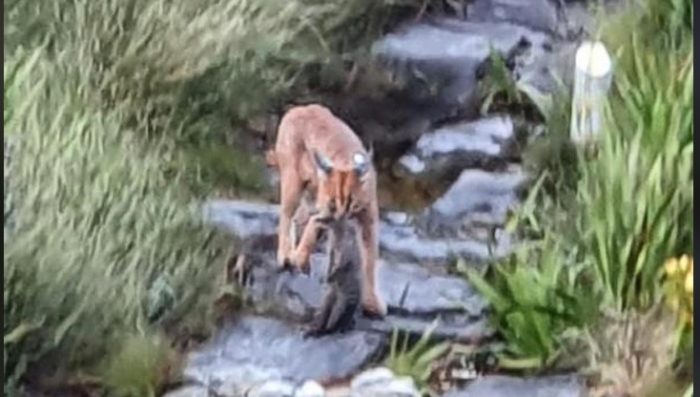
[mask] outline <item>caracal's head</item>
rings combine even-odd
[[[324,154],[314,151],[313,155],[318,177],[317,208],[323,215],[338,219],[358,212],[363,209],[363,198],[364,185],[369,179],[371,171],[372,151],[368,153],[358,152],[352,154],[350,167],[338,167]]]

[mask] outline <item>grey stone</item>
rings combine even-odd
[[[548,36],[544,34],[533,32],[529,29],[509,23],[472,22],[455,19],[444,19],[433,22],[422,22],[409,25],[380,39],[374,46],[373,51],[380,56],[409,60],[437,61],[446,59],[456,61],[461,61],[467,59],[479,62],[483,62],[489,55],[492,48],[501,52],[507,52],[515,46],[521,37],[525,36],[537,43],[541,43],[547,40]]]
[[[420,227],[425,229],[427,234],[443,237],[466,237],[463,231],[473,229],[475,225],[483,225],[489,227],[501,226],[505,223],[508,213],[519,203],[518,190],[528,179],[526,174],[518,165],[505,172],[491,172],[475,169],[464,170],[458,179],[448,190],[445,194],[419,216],[416,222]],[[502,242],[496,241],[493,249],[504,255],[503,249],[509,250],[511,244],[506,241]],[[507,244],[507,248],[500,247],[499,244]]]
[[[443,311],[453,311],[466,310],[471,316],[479,317],[486,306],[485,302],[462,277],[437,275],[422,267],[412,264],[384,263],[379,267],[378,280],[381,291],[389,306],[413,314],[430,314]]]
[[[324,389],[319,383],[312,380],[308,380],[295,390],[294,397],[325,397],[326,394]]]
[[[357,390],[360,389],[377,384],[382,384],[394,378],[394,374],[391,369],[384,367],[375,367],[364,371],[356,375],[351,382],[351,389]]]
[[[246,397],[293,397],[295,388],[294,384],[288,381],[272,380],[255,387],[246,394]]]
[[[408,225],[411,220],[409,215],[403,212],[395,211],[388,211],[381,214],[382,218],[386,223],[394,225]]]
[[[441,320],[433,335],[437,338],[447,338],[463,341],[474,341],[489,337],[492,333],[483,315],[486,303],[471,287],[466,281],[460,278],[437,275],[431,275],[427,270],[411,264],[395,264],[382,262],[379,267],[378,284],[380,291],[393,313],[380,320],[373,320],[362,317],[357,318],[355,329],[390,334],[396,328],[415,335],[421,335],[435,319]],[[321,277],[325,268],[325,262],[319,254],[312,256],[312,270],[310,276],[295,274],[274,272],[265,267],[254,268],[251,285],[246,290],[253,304],[259,311],[305,322],[310,320],[313,313],[319,307],[322,297],[324,285]]]
[[[420,394],[416,388],[412,379],[407,377],[397,379],[393,379],[386,384],[378,385],[359,390],[356,392],[352,391],[351,397],[420,397]]]
[[[476,263],[483,263],[509,252],[512,244],[506,239],[499,241],[496,247],[490,250],[485,242],[460,236],[459,238],[442,238],[426,236],[413,225],[401,225],[380,221],[379,234],[380,255],[396,260],[420,263],[427,263],[443,266],[453,258],[458,256],[467,258]],[[204,203],[203,210],[205,221],[228,232],[241,239],[264,235],[275,235],[278,218],[278,206],[270,204],[222,200],[212,200]],[[482,178],[484,188],[493,190],[503,189],[499,185],[489,187],[487,178]],[[494,197],[499,197],[486,194],[483,198]],[[493,183],[501,183],[496,178]]]
[[[279,209],[279,205],[253,202],[239,201],[213,200],[207,202],[203,207],[203,213],[205,221],[208,221],[241,239],[245,239],[257,235],[267,235],[274,234],[277,226]]]
[[[536,378],[520,378],[504,376],[487,376],[476,380],[461,390],[454,390],[445,394],[444,397],[508,397],[515,396],[542,397],[583,397],[587,395],[586,389],[580,380],[573,376],[563,375],[555,376]]]
[[[383,367],[378,367],[363,372],[357,375],[351,382],[351,391],[350,395],[353,397],[419,397],[420,395],[415,386],[413,380],[409,377],[395,377],[391,370]]]
[[[528,27],[539,31],[550,32],[557,32],[561,21],[553,0],[476,0],[468,10],[469,20],[476,22],[508,22]]]
[[[438,327],[434,332],[434,336],[440,338],[450,338],[463,341],[478,340],[491,335],[491,331],[485,321],[483,314],[487,303],[463,278],[436,274],[415,264],[380,261],[377,280],[380,293],[393,313],[380,320],[371,320],[363,317],[357,318],[356,329],[390,334],[396,328],[417,335],[422,334],[436,318],[441,320]],[[247,293],[253,304],[259,311],[305,322],[309,321],[314,312],[320,305],[323,293],[323,278],[327,264],[324,254],[313,254],[311,260],[311,271],[309,276],[285,272],[279,273],[270,266],[258,266],[252,269],[251,283],[247,288]]]
[[[465,258],[476,265],[482,265],[492,260],[500,257],[512,249],[510,239],[503,239],[499,241],[490,249],[488,243],[466,236],[451,237],[447,235],[443,236],[435,236],[425,235],[428,228],[421,225],[444,224],[454,225],[459,218],[453,219],[448,222],[432,222],[432,213],[428,212],[416,220],[418,226],[405,226],[383,225],[380,238],[380,249],[384,257],[393,261],[403,261],[420,263],[427,266],[443,267],[451,262],[454,258],[461,257]]]
[[[480,168],[487,167],[493,163],[503,163],[504,147],[513,139],[514,131],[513,123],[509,117],[497,116],[473,121],[447,125],[422,135],[413,149],[399,159],[397,168],[399,175],[417,178],[434,180],[443,178],[452,173],[458,172],[466,168]]]
[[[371,361],[382,351],[386,343],[386,338],[380,334],[358,331],[351,331],[341,334],[336,334],[314,339],[303,339],[300,327],[277,320],[251,315],[244,315],[220,330],[216,336],[202,348],[189,356],[184,373],[185,379],[204,385],[221,395],[244,395],[272,381],[292,382],[299,383],[310,379],[324,381],[347,378]]]
[[[463,314],[438,313],[429,317],[418,317],[407,315],[390,314],[381,320],[369,319],[362,317],[357,320],[356,329],[361,330],[368,330],[390,334],[396,329],[414,336],[421,336],[430,328],[434,320],[438,320],[438,324],[430,336],[437,340],[447,340],[464,343],[478,343],[493,336],[494,332],[485,317],[473,317]]]
[[[506,54],[515,47],[521,37],[525,37],[534,45],[540,46],[549,40],[548,35],[525,27],[503,22],[473,22],[454,19],[442,19],[432,22],[422,22],[409,24],[394,32],[387,35],[374,44],[373,51],[377,57],[385,62],[388,68],[408,82],[405,95],[412,97],[429,97],[431,102],[443,108],[445,117],[453,113],[455,108],[465,115],[475,115],[478,107],[476,71],[489,55],[492,49]]]
[[[169,391],[164,394],[163,397],[214,397],[214,395],[205,387],[198,385],[187,385],[174,390]]]

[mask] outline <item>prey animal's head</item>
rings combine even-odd
[[[317,207],[323,214],[339,219],[362,210],[365,199],[365,185],[373,172],[371,162],[372,152],[356,152],[351,155],[350,166],[340,167],[333,163],[330,158],[317,151],[313,151],[313,158],[317,171],[318,178]]]

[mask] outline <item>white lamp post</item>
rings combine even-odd
[[[587,145],[594,142],[602,127],[603,107],[604,101],[612,81],[612,60],[604,45],[600,42],[585,41],[581,45],[576,52],[575,63],[574,88],[572,102],[572,113],[570,131],[570,137],[574,143]]]

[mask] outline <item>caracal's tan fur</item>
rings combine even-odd
[[[376,189],[376,172],[372,164],[371,154],[366,150],[358,137],[349,126],[320,104],[292,107],[280,120],[275,149],[267,153],[268,163],[277,167],[280,174],[280,189],[281,209],[278,232],[279,238],[277,257],[280,266],[291,265],[304,272],[309,272],[309,258],[315,246],[320,225],[314,217],[334,217],[353,216],[358,220],[362,269],[362,307],[366,313],[383,316],[387,308],[377,293],[376,276],[378,249],[378,220],[379,214]],[[290,233],[293,217],[307,191],[315,195],[314,214],[307,223],[295,248]]]

